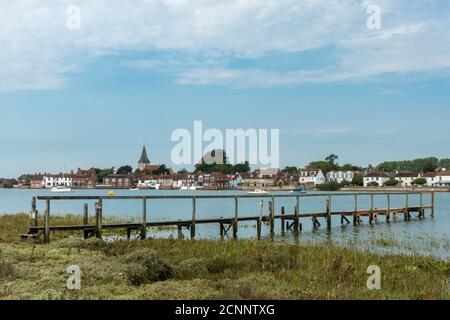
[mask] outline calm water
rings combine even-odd
[[[450,193],[436,193],[435,206],[435,219],[431,218],[428,211],[425,220],[412,219],[409,223],[400,218],[398,223],[386,223],[383,216],[374,226],[369,225],[366,217],[361,226],[355,227],[351,224],[344,227],[340,226],[340,217],[333,217],[333,229],[329,234],[324,227],[318,230],[312,230],[311,218],[300,219],[304,229],[297,238],[293,232],[287,232],[284,238],[280,234],[280,221],[276,221],[277,240],[282,240],[294,242],[331,240],[343,246],[353,246],[364,249],[394,252],[429,254],[446,258],[450,258]],[[148,204],[148,218],[153,221],[191,219],[191,200],[150,200]],[[30,190],[0,189],[0,214],[24,212],[30,212],[32,196],[56,195],[47,190]],[[105,200],[104,205],[104,216],[112,216],[137,221],[141,218],[142,205],[140,200]],[[234,213],[234,199],[223,199],[207,200],[197,200],[197,218],[220,217],[231,217]],[[115,195],[191,195],[216,194],[237,195],[246,193],[239,191],[157,191],[153,190],[139,191],[116,190]],[[52,214],[63,214],[67,213],[82,214],[82,201],[53,201],[51,210]],[[313,197],[301,199],[301,213],[325,211],[325,197]],[[254,216],[258,214],[260,198],[244,199],[239,201],[239,216]],[[197,225],[198,238],[219,238],[219,225]],[[354,208],[353,196],[333,197],[333,210],[350,210]],[[255,222],[242,222],[237,235],[241,238],[250,238],[256,236]],[[295,203],[293,199],[276,199],[277,214],[284,205],[287,214],[293,213]],[[78,190],[70,194],[83,196],[92,195],[107,195],[109,190]],[[177,230],[166,230],[162,231],[150,230],[150,235],[157,237],[176,236]],[[405,203],[405,196],[393,195],[391,199],[391,207],[403,207]],[[370,196],[360,195],[358,205],[360,209],[370,209]],[[375,198],[375,207],[387,208],[386,196],[378,195]],[[419,205],[419,196],[412,195],[410,199],[410,205]],[[424,194],[424,205],[430,204],[430,196]],[[44,212],[44,202],[38,202],[38,211]],[[94,200],[89,203],[89,213],[94,212]],[[268,215],[268,199],[264,203],[264,213]],[[263,233],[268,238],[268,227],[264,226]],[[324,220],[320,219],[322,226],[326,225]]]

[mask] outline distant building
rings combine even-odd
[[[303,170],[299,170],[298,180],[298,184],[300,185],[307,186],[316,186],[325,183],[325,176],[322,171],[321,169],[305,169]]]
[[[159,165],[152,165],[150,161],[147,154],[146,148],[144,145],[142,151],[141,156],[138,162],[138,167],[139,171],[144,172],[152,172],[156,170],[161,166]]]
[[[413,185],[413,181],[421,177],[422,176],[418,173],[412,172],[397,172],[395,176],[395,180],[399,181],[399,185],[405,187],[411,186]]]
[[[35,175],[30,175],[29,178],[30,179],[29,186],[30,188],[35,189],[45,188],[45,183],[44,176],[41,174],[33,174]]]
[[[349,171],[331,171],[327,173],[327,181],[341,183],[345,181],[350,182],[354,179],[355,175],[355,171],[347,170]]]
[[[132,186],[134,182],[134,176],[130,174],[131,175],[125,174],[113,174],[106,176],[103,180],[103,184],[106,186],[113,188],[120,188],[118,189],[124,188],[128,188]]]
[[[387,182],[390,178],[390,177],[387,173],[381,172],[369,172],[371,173],[367,173],[364,177],[364,187],[366,187],[370,185],[371,184],[375,184],[375,183],[379,186],[383,186],[385,182]]]
[[[432,186],[437,187],[450,187],[450,170],[442,170],[435,173],[434,181],[432,182]]]
[[[60,174],[48,175],[43,176],[44,184],[45,188],[52,188],[58,186],[72,187],[72,175],[68,175],[61,173]]]
[[[71,174],[72,180],[72,187],[77,188],[94,188],[96,187],[97,177],[95,168],[92,168],[87,170],[83,170],[79,168],[76,174]]]

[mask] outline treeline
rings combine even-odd
[[[439,168],[450,168],[450,158],[439,159],[435,157],[429,157],[427,158],[420,158],[412,160],[392,161],[388,161],[381,163],[376,167],[379,171],[390,172],[400,171],[421,172],[430,172],[434,171]]]

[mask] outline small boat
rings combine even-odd
[[[257,189],[253,191],[248,191],[247,194],[257,195],[259,194],[263,195],[264,194],[268,194],[269,192],[264,190],[258,189]]]
[[[300,187],[294,189],[290,192],[293,193],[300,193],[304,194],[307,193],[307,189]]]
[[[56,186],[51,189],[51,192],[63,193],[67,193],[72,192],[72,189],[68,187],[64,186]]]

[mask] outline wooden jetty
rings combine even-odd
[[[411,213],[417,213],[419,219],[424,219],[426,210],[430,210],[430,215],[434,218],[435,198],[435,193],[429,192],[393,192],[387,193],[377,192],[343,193],[284,194],[264,195],[158,195],[136,196],[41,196],[32,198],[31,215],[32,219],[30,228],[28,233],[22,234],[22,238],[37,238],[43,236],[45,244],[49,242],[51,232],[61,231],[82,231],[85,239],[92,237],[102,238],[102,232],[106,229],[125,229],[129,239],[132,231],[138,231],[141,239],[146,239],[147,228],[172,226],[177,227],[179,237],[183,239],[183,228],[189,229],[191,240],[196,237],[196,226],[202,224],[217,224],[222,238],[231,230],[235,239],[238,233],[238,222],[256,221],[256,236],[260,240],[263,224],[267,224],[270,229],[270,236],[275,234],[275,220],[281,220],[281,231],[283,235],[286,230],[297,232],[302,230],[301,219],[311,219],[313,228],[319,228],[321,224],[318,218],[324,218],[328,229],[332,229],[332,216],[340,216],[341,225],[353,223],[356,227],[362,222],[361,217],[368,217],[369,223],[374,223],[380,216],[384,216],[387,222],[398,220],[399,216],[403,215],[405,221],[411,220]],[[52,201],[95,201],[95,224],[89,224],[88,217],[88,203],[83,204],[84,219],[82,225],[57,226],[50,223]],[[187,220],[161,221],[152,221],[147,214],[149,204],[154,200],[192,200],[192,218]],[[103,214],[103,205],[105,201],[124,201],[127,200],[142,200],[142,221],[137,223],[104,223]],[[231,217],[198,219],[196,215],[197,211],[197,200],[229,199],[234,202],[234,213]],[[263,200],[259,205],[259,214],[251,216],[240,216],[239,203],[240,199],[269,199],[269,215],[264,215]],[[301,200],[309,197],[325,197],[325,212],[301,213]],[[344,211],[333,211],[333,198],[346,196],[353,197],[354,206],[352,210]],[[287,213],[285,207],[281,207],[280,212],[276,212],[276,201],[283,198],[295,198],[295,205],[291,213]],[[39,227],[38,218],[37,201],[45,201],[44,224]],[[370,209],[358,209],[358,199],[362,196],[370,196]],[[391,198],[396,195],[405,197],[404,207],[391,207]],[[386,207],[381,209],[374,206],[374,196],[383,196],[386,201]],[[420,204],[412,207],[410,200],[411,195],[419,196]],[[424,196],[428,196],[428,206],[424,202]]]

